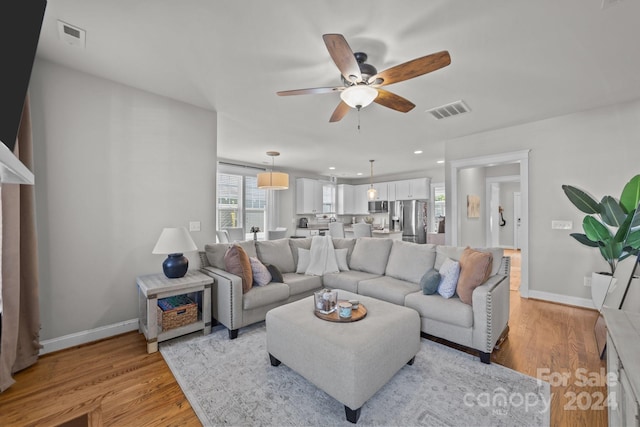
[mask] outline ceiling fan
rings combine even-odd
[[[330,122],[336,122],[340,120],[346,115],[350,108],[355,108],[359,110],[373,102],[400,112],[408,112],[414,108],[415,104],[400,96],[381,88],[381,87],[413,78],[442,68],[450,64],[451,60],[448,51],[443,51],[415,59],[387,69],[378,73],[375,67],[366,63],[367,55],[361,52],[353,52],[343,35],[339,34],[324,34],[323,39],[331,57],[342,75],[343,86],[335,87],[324,87],[281,91],[277,92],[278,96],[283,96],[340,92],[341,101],[330,118]]]

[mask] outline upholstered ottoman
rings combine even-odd
[[[349,323],[338,323],[319,319],[314,313],[313,296],[271,310],[266,314],[267,348],[273,366],[278,366],[282,362],[344,405],[347,421],[357,423],[362,405],[384,385],[407,363],[411,364],[420,347],[420,319],[416,310],[339,290],[338,299],[358,299],[367,308],[367,315],[361,320]]]

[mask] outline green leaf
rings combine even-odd
[[[640,202],[640,175],[636,175],[627,183],[623,189],[620,199],[620,203],[626,212],[630,212],[638,207],[638,205]]]
[[[620,256],[622,254],[623,250],[622,244],[618,243],[613,243],[613,244],[602,246],[600,247],[600,251],[602,255],[609,263],[613,260],[617,260]]]
[[[625,248],[630,248],[636,251],[640,250],[640,229],[633,231],[627,236],[625,243]],[[630,249],[625,249],[628,250]]]
[[[594,199],[586,193],[580,190],[575,187],[567,185],[562,185],[562,188],[566,195],[573,204],[581,211],[588,214],[597,214],[601,211],[599,203]]]
[[[613,238],[611,231],[604,225],[595,218],[590,216],[586,216],[583,221],[583,228],[587,237],[593,241],[599,241],[604,242],[611,241]]]
[[[600,212],[602,220],[608,225],[615,227],[620,227],[627,217],[627,215],[617,200],[610,196],[604,196],[600,202],[601,212]]]
[[[598,247],[599,245],[598,243],[590,240],[588,238],[585,234],[575,233],[571,233],[570,236],[573,237],[579,242],[587,246],[594,247]]]

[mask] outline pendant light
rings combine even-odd
[[[275,151],[268,151],[266,154],[272,158],[272,169],[268,172],[262,172],[257,174],[257,185],[259,189],[266,189],[281,190],[288,189],[289,183],[289,177],[287,173],[277,172],[273,172],[274,162],[274,158],[280,155],[280,153]]]
[[[373,162],[376,160],[370,160],[370,187],[367,191],[367,199],[371,201],[376,200],[377,196],[377,191],[373,186]]]

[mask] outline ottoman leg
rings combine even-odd
[[[276,367],[280,365],[281,363],[282,362],[273,356],[274,355],[269,354],[270,362],[272,366]]]
[[[360,416],[361,408],[354,410],[350,408],[345,405],[344,407],[345,409],[346,419],[350,422],[356,424]]]
[[[407,364],[411,366],[412,364],[413,366],[415,359],[415,355],[414,357],[410,359],[407,363]]]

